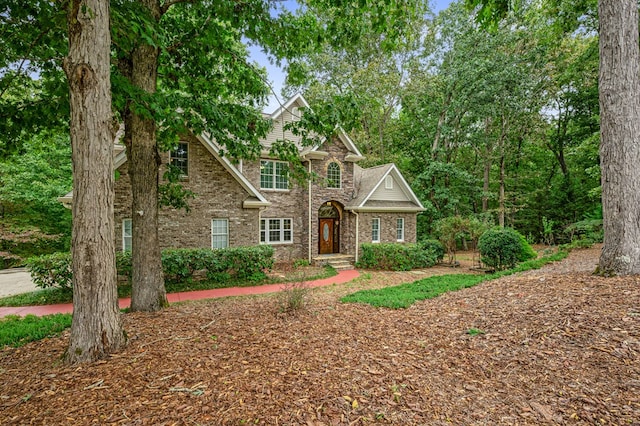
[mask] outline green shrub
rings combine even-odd
[[[525,237],[520,234],[516,231],[510,228],[494,228],[485,232],[479,239],[479,249],[482,261],[484,264],[497,270],[503,270],[508,268],[512,268],[519,262],[525,261],[536,257],[536,253],[526,241]]]
[[[33,283],[39,287],[43,288],[56,287],[64,289],[72,289],[71,257],[70,253],[53,253],[53,254],[34,257],[27,259],[26,263],[32,279]]]
[[[495,228],[489,230],[483,234],[478,242],[478,247],[484,264],[497,270],[501,270],[514,267],[516,263],[535,258],[536,254],[522,234],[510,228]]]
[[[386,243],[380,244],[366,243],[361,245],[361,254],[357,263],[358,267],[373,269],[404,271],[416,268],[430,267],[437,263],[438,257],[440,252],[418,244],[404,244]]]
[[[270,269],[273,265],[273,247],[264,245],[259,246],[231,248],[218,250],[204,249],[168,249],[162,251],[162,263],[165,280],[169,282],[183,282],[193,280],[196,272],[201,272],[210,280],[217,282],[224,282],[233,278],[254,281],[259,281],[265,277],[264,270]],[[27,263],[33,282],[41,288],[56,287],[67,289],[72,289],[71,257],[70,253],[57,253],[28,259]],[[118,276],[130,280],[132,267],[130,252],[116,252],[116,264]]]
[[[445,248],[441,242],[437,240],[433,239],[428,239],[420,242],[419,246],[425,251],[431,252],[435,257],[437,263],[443,260],[445,253]]]

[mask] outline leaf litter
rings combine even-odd
[[[156,314],[127,314],[123,318],[130,342],[124,350],[106,360],[79,366],[67,366],[59,362],[68,343],[68,334],[0,352],[0,424],[215,425],[360,425],[364,424],[441,425],[640,424],[640,277],[601,278],[593,275],[600,248],[576,251],[562,262],[414,304],[410,308],[396,311],[355,304],[341,304],[337,299],[355,290],[397,284],[436,273],[451,273],[451,268],[434,268],[422,274],[370,272],[370,278],[343,285],[314,290],[307,308],[285,316],[278,312],[275,296],[248,297],[177,304]]]

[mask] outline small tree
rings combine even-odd
[[[482,262],[488,266],[498,270],[502,270],[514,267],[519,262],[533,258],[536,254],[523,236],[516,231],[510,228],[494,228],[485,232],[479,239],[479,246]]]

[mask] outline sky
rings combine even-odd
[[[269,97],[267,106],[264,111],[270,113],[277,109],[282,104],[287,101],[281,97],[281,92],[286,75],[282,68],[270,63],[266,55],[261,50],[259,46],[253,46],[249,48],[251,58],[261,66],[266,67],[268,75],[269,82],[272,88],[273,94]],[[453,0],[429,0],[433,11],[435,13],[447,8]],[[294,0],[288,0],[283,3],[288,9],[293,10],[298,6]]]

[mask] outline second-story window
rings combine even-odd
[[[327,186],[330,188],[341,188],[341,170],[340,165],[336,162],[330,162],[327,168]]]
[[[179,169],[182,176],[188,176],[189,169],[188,164],[188,143],[184,142],[179,142],[177,148],[170,152],[170,163]]]
[[[260,175],[260,188],[263,189],[288,190],[288,163],[280,161],[265,160],[261,160]]]

